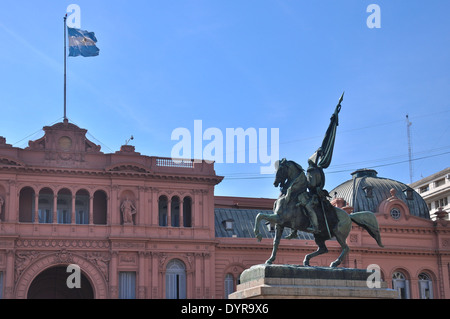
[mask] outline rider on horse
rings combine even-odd
[[[336,133],[336,128],[338,125],[338,115],[340,111],[344,93],[342,95],[336,108],[330,119],[330,123],[321,146],[308,160],[308,165],[306,181],[302,176],[298,176],[299,181],[295,180],[294,181],[289,188],[296,187],[290,191],[296,193],[297,201],[297,206],[303,206],[310,220],[311,225],[307,230],[313,233],[319,232],[318,218],[314,209],[316,205],[320,206],[323,214],[325,214],[324,207],[328,201],[329,193],[324,189],[325,181],[325,176],[323,169],[327,168],[330,164],[333,152]],[[292,231],[288,238],[292,238],[296,237],[296,231]],[[287,201],[291,198],[287,197]],[[326,216],[324,216],[325,220],[326,222]]]
[[[311,197],[308,191],[310,185],[308,180],[306,176],[303,172],[303,168],[298,164],[294,162],[291,162],[299,169],[301,173],[291,182],[286,191],[285,200],[286,204],[288,204],[290,200],[294,200],[297,206],[302,206],[305,208],[305,212],[309,218],[311,222],[311,226],[307,230],[314,233],[318,232],[319,230],[317,217],[313,207],[315,203],[314,201],[314,197]],[[293,231],[290,235],[295,236],[296,232]]]

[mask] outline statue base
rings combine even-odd
[[[337,268],[321,267],[308,267],[297,265],[274,265],[262,264],[253,266],[242,273],[240,279],[240,283],[237,287],[237,291],[229,295],[229,299],[393,299],[397,298],[397,292],[392,289],[387,289],[387,282],[380,282],[380,288],[368,288],[367,278],[372,274],[362,269]]]

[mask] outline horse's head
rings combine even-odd
[[[288,177],[288,172],[287,161],[284,157],[282,160],[278,161],[275,162],[276,175],[275,177],[274,186],[276,187],[280,186],[283,188],[285,185],[287,181]]]
[[[286,193],[287,188],[289,187],[291,182],[299,176],[299,174],[304,174],[303,168],[298,164],[292,161],[289,161],[284,158],[282,160],[276,161],[275,165],[276,173],[274,184],[275,187],[281,186],[281,193]]]

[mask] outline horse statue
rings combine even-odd
[[[305,255],[303,262],[303,266],[309,266],[311,258],[328,252],[325,241],[335,237],[342,249],[341,253],[337,259],[331,263],[330,267],[338,267],[349,250],[346,240],[350,232],[352,223],[353,222],[365,229],[376,241],[379,246],[383,247],[377,220],[372,212],[364,211],[349,214],[340,208],[332,206],[329,201],[308,191],[308,180],[302,167],[294,162],[283,159],[276,164],[275,187],[281,186],[281,194],[274,204],[273,213],[260,213],[256,216],[254,232],[259,242],[262,238],[259,228],[262,219],[275,224],[275,234],[272,253],[266,263],[271,264],[275,261],[277,250],[285,227],[291,228],[292,232],[288,239],[296,237],[297,231],[313,233],[314,238],[318,248],[315,252]],[[312,220],[311,216],[312,212],[308,212],[307,206],[313,209],[316,215],[318,228],[311,227]],[[296,198],[308,199],[301,201]]]

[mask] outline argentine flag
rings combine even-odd
[[[69,47],[69,56],[75,57],[80,55],[84,57],[88,57],[95,56],[99,55],[99,49],[95,45],[97,41],[94,32],[90,32],[83,30],[68,27]]]

